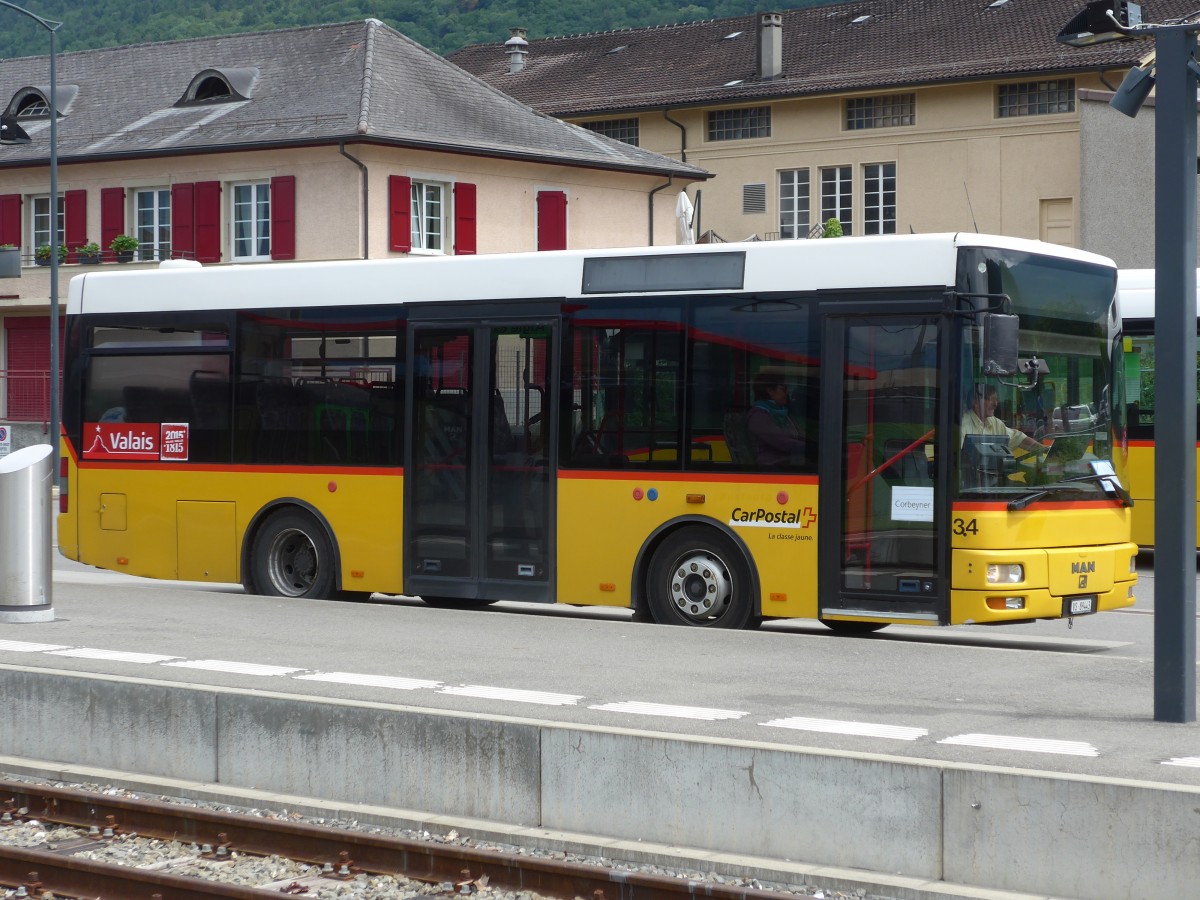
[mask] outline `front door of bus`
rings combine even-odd
[[[545,402],[552,332],[550,324],[478,325],[413,326],[411,351],[413,391],[407,430],[405,591],[443,604],[500,599],[543,601],[550,598],[552,544],[550,460],[551,410]]]
[[[820,617],[851,629],[856,619],[889,616],[918,621],[944,621],[946,606],[945,569],[948,557],[936,538],[943,520],[945,488],[938,470],[938,416],[943,414],[938,372],[946,370],[939,314],[890,315],[878,306],[879,314],[826,318],[820,439]]]

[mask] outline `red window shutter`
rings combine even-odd
[[[477,250],[476,235],[476,210],[477,186],[472,183],[461,182],[454,185],[454,251],[456,255],[475,255]]]
[[[177,183],[172,186],[172,227],[171,254],[173,258],[183,258],[192,259],[196,258],[195,207],[195,185],[190,183]]]
[[[567,223],[566,219],[567,199],[565,192],[557,191],[539,191],[537,195],[537,250],[561,250],[567,248]]]
[[[49,329],[49,316],[35,317],[7,317],[4,321],[8,354],[8,376],[6,380],[7,408],[7,419],[14,421],[48,422],[49,418],[49,382],[48,377],[50,356]],[[65,330],[65,317],[60,317],[60,387],[61,376],[63,337]]]
[[[270,205],[270,238],[271,258],[275,260],[291,260],[296,258],[295,185],[295,176],[279,176],[271,178]]]
[[[87,191],[82,189],[69,190],[64,193],[64,241],[70,252],[67,258],[69,262],[77,262],[75,250],[83,244],[87,243]]]
[[[11,244],[19,248],[22,246],[21,233],[21,211],[22,199],[20,194],[0,195],[0,244]]]
[[[411,196],[411,179],[406,176],[390,175],[388,183],[389,251],[409,253],[412,249]]]
[[[220,211],[220,202],[221,186],[218,181],[195,183],[195,257],[200,263],[219,262],[221,258]]]
[[[125,191],[120,187],[101,188],[101,229],[99,242],[103,253],[107,253],[112,239],[124,232]]]

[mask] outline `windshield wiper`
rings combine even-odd
[[[1133,507],[1133,500],[1126,490],[1110,475],[1101,475],[1093,473],[1071,477],[1055,484],[1043,486],[1029,493],[1010,501],[1006,507],[1011,511],[1019,511],[1036,501],[1057,493],[1066,492],[1083,492],[1082,483],[1097,483],[1102,482],[1111,485],[1125,506]]]

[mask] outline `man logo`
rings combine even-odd
[[[1088,575],[1080,575],[1078,585],[1079,589],[1084,589],[1087,587]]]

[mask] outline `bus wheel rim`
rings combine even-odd
[[[691,621],[706,621],[719,618],[728,608],[732,592],[732,586],[727,569],[719,558],[709,553],[693,552],[682,556],[672,569],[669,587],[670,601],[677,613]]]
[[[273,586],[286,596],[301,596],[311,589],[316,579],[318,561],[316,548],[311,538],[299,529],[286,529],[277,535],[271,545],[268,561],[269,575]]]

